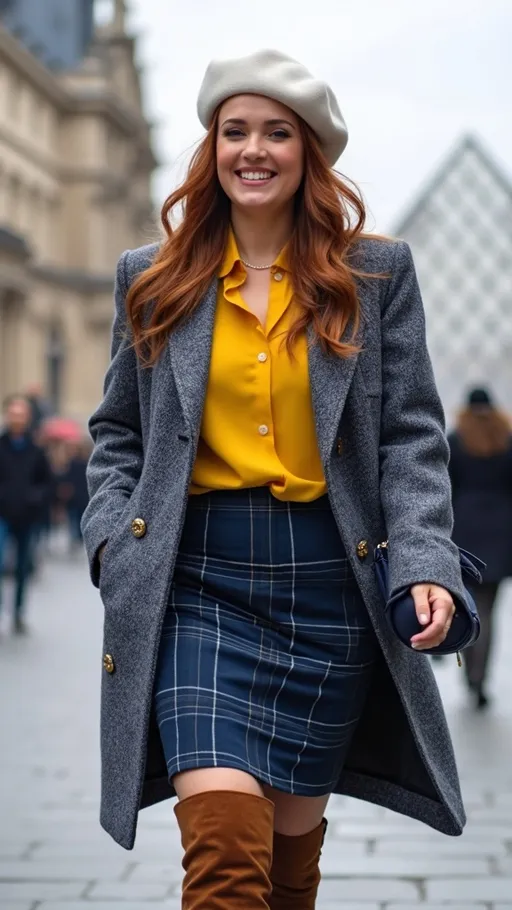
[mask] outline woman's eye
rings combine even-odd
[[[235,128],[228,128],[222,135],[227,138],[237,139],[242,137],[245,135],[241,129]],[[270,138],[280,140],[286,139],[290,136],[289,132],[285,129],[276,129],[270,134]]]

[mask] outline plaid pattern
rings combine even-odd
[[[362,710],[376,655],[376,640],[326,497],[310,503],[279,502],[265,488],[232,492],[218,492],[190,498],[160,647],[155,690],[156,714],[170,778],[184,769],[221,766],[241,769],[282,791],[311,796],[329,793],[338,781],[350,740]]]

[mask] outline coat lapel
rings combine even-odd
[[[195,437],[199,432],[208,380],[218,283],[216,278],[210,286],[205,296],[191,318],[178,327],[169,337],[169,353],[173,375],[183,411],[191,433]]]
[[[318,444],[322,461],[325,466],[329,461],[347,397],[357,364],[358,355],[348,358],[343,358],[323,352],[310,326],[308,334],[309,348],[309,373]],[[362,343],[363,326],[358,333],[358,343]]]
[[[169,342],[169,355],[174,379],[184,414],[192,435],[196,436],[199,432],[208,380],[218,283],[217,278],[210,286],[203,300],[191,318],[170,334]],[[344,359],[325,353],[315,339],[311,327],[308,333],[309,351],[308,355],[311,390],[319,449],[324,465],[329,460],[357,362],[357,356]],[[359,332],[358,342],[362,340],[363,328]]]

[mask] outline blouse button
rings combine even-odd
[[[264,363],[267,361],[268,357],[268,355],[264,352],[262,352],[258,354],[258,360],[259,362]]]
[[[269,432],[268,427],[267,425],[260,425],[258,429],[259,434],[262,436],[266,436]]]
[[[283,276],[283,274],[282,273],[278,271],[279,272],[275,272],[274,276],[274,280],[279,282],[280,281],[282,280]]]

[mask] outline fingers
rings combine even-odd
[[[422,632],[412,637],[411,642],[412,647],[418,650],[430,649],[436,647],[444,641],[450,628],[455,611],[455,607],[452,599],[448,592],[439,588],[434,591],[430,590],[431,621],[428,627]]]
[[[431,609],[429,599],[430,585],[416,585],[411,588],[411,593],[413,597],[416,613],[418,620],[422,626],[426,626],[430,623],[431,617]]]

